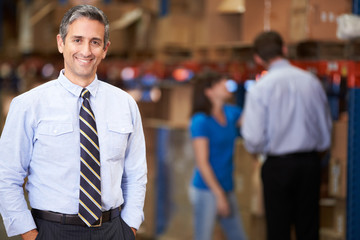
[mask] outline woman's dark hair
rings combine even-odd
[[[255,38],[254,43],[254,52],[262,59],[266,62],[267,62],[272,59],[278,57],[283,56],[283,42],[282,38],[277,32],[273,31],[270,31],[261,33]]]
[[[192,108],[191,115],[194,115],[195,113],[202,112],[208,115],[212,114],[211,113],[212,104],[208,98],[205,94],[205,89],[209,88],[223,79],[227,77],[226,76],[219,73],[212,71],[208,70],[206,71],[198,74],[191,80],[194,86],[193,91]]]

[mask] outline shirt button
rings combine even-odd
[[[125,130],[125,128],[121,128],[121,131],[124,132]]]
[[[57,130],[52,131],[55,133],[57,133]]]

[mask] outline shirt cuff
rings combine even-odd
[[[140,214],[140,212],[124,208],[123,210],[122,208],[121,215],[122,219],[125,221],[127,225],[138,230],[140,226],[144,219],[144,215],[142,211]],[[130,211],[127,211],[128,210]]]
[[[8,237],[10,237],[22,234],[37,228],[31,213],[28,209],[27,211],[19,213],[10,217],[3,218],[4,224]]]

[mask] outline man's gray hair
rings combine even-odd
[[[104,48],[105,48],[109,40],[109,23],[107,18],[103,11],[93,6],[89,5],[79,5],[74,7],[73,7],[66,12],[61,22],[59,30],[59,33],[64,43],[65,43],[65,39],[68,33],[68,29],[69,25],[73,23],[76,20],[80,18],[85,17],[92,20],[96,20],[103,24],[105,28],[104,41]]]

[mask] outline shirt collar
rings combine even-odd
[[[282,58],[280,59],[275,61],[271,63],[268,70],[271,71],[271,70],[280,68],[285,67],[290,65],[290,62],[286,59]]]
[[[84,87],[82,87],[71,82],[64,74],[64,69],[62,69],[59,74],[58,80],[61,85],[68,91],[74,95],[79,97],[83,88]],[[89,91],[92,96],[95,97],[99,86],[99,81],[97,77],[97,75],[95,75],[95,78],[93,82],[92,80],[92,83],[86,87]]]

